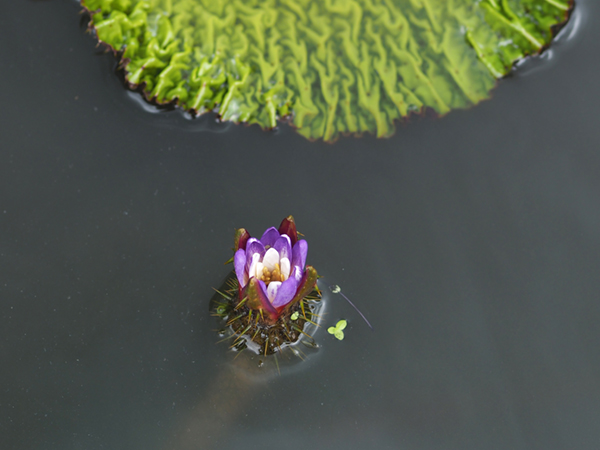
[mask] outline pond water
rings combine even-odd
[[[387,140],[343,138],[334,144],[309,142],[285,126],[274,132],[216,122],[210,115],[190,122],[178,112],[148,113],[114,75],[114,59],[98,50],[81,21],[77,2],[67,0],[6,2],[0,21],[2,43],[0,206],[0,346],[4,368],[0,372],[0,428],[5,449],[316,449],[594,449],[598,446],[600,405],[600,302],[600,84],[600,31],[592,25],[600,15],[598,2],[579,0],[575,23],[543,60],[529,62],[497,87],[491,100],[440,119],[421,118],[399,126],[395,136]],[[339,341],[322,329],[315,336],[321,347],[307,361],[263,372],[218,344],[217,323],[208,310],[209,299],[227,274],[234,228],[244,227],[255,235],[292,213],[309,243],[308,261],[323,275],[323,284],[338,284],[372,322],[373,332],[339,295],[327,294],[324,328],[346,318],[345,340]]]

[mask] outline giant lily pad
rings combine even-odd
[[[548,46],[557,30],[568,18],[573,0],[125,0],[81,0],[82,5],[91,13],[93,27],[99,40],[107,44],[121,57],[126,79],[131,87],[141,87],[147,99],[161,104],[174,103],[196,115],[214,109],[223,120],[258,124],[266,128],[275,127],[278,119],[288,119],[303,137],[333,140],[340,134],[376,133],[379,138],[394,132],[394,121],[429,108],[440,114],[475,104],[488,96],[497,79],[507,74],[515,62]]]

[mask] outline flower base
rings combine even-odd
[[[240,299],[239,283],[234,272],[231,272],[212,298],[210,307],[213,315],[219,318],[223,326],[219,331],[220,335],[232,340],[230,348],[235,351],[241,351],[248,349],[259,355],[271,355],[281,351],[285,348],[300,343],[315,348],[316,344],[313,339],[308,328],[318,326],[319,318],[318,312],[321,305],[321,293],[317,285],[308,296],[286,308],[274,321],[260,310],[250,309],[246,303],[246,299]],[[299,353],[294,353],[301,357]]]

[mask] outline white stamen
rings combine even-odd
[[[271,272],[275,269],[275,265],[280,263],[279,262],[279,253],[274,248],[270,248],[265,254],[262,262],[267,269]]]
[[[264,264],[260,262],[256,264],[256,273],[252,274],[258,279],[262,279]]]
[[[256,267],[259,262],[260,258],[260,254],[255,252],[252,256],[252,260],[249,268],[248,275],[249,278],[256,277]]]
[[[288,279],[290,274],[291,267],[289,259],[285,257],[284,257],[280,259],[280,271],[283,282],[284,281]]]

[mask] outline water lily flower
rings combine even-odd
[[[299,240],[293,216],[289,216],[282,221],[279,228],[272,227],[267,229],[260,239],[252,238],[244,228],[236,231],[233,263],[239,286],[240,299],[247,298],[247,303],[250,309],[263,311],[271,321],[275,321],[288,307],[301,300],[313,290],[316,284],[317,272],[312,266],[305,266],[308,247],[306,240]]]

